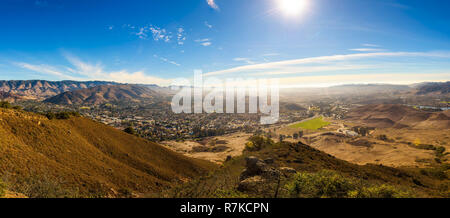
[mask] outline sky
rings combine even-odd
[[[201,70],[205,77],[254,79],[265,78],[278,78],[281,85],[288,87],[328,86],[341,84],[374,83],[407,84],[430,81],[450,81],[450,1],[444,0],[237,0],[17,0],[1,0],[0,5],[0,80],[100,80],[130,83],[168,85],[176,78],[191,78],[196,70]]]

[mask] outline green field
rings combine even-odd
[[[323,120],[323,117],[319,117],[314,119],[291,125],[290,127],[295,128],[299,128],[311,130],[316,130],[324,127],[329,125],[330,123]]]

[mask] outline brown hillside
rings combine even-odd
[[[51,120],[39,115],[11,110],[0,109],[0,176],[9,185],[8,189],[32,197],[39,197],[41,186],[54,188],[56,186],[65,191],[63,196],[118,196],[126,190],[135,193],[150,193],[159,191],[175,182],[186,181],[215,167],[209,162],[190,158],[177,154],[156,144],[82,117],[65,120]]]
[[[151,89],[141,86],[135,85],[102,85],[95,87],[84,89],[66,92],[50,98],[44,101],[56,104],[77,105],[85,104],[94,105],[113,102],[137,102],[148,99],[152,99],[159,94]]]
[[[176,187],[165,193],[170,197],[190,198],[227,197],[244,197],[236,193],[239,182],[239,178],[245,167],[245,158],[251,156],[255,156],[262,160],[273,160],[270,166],[277,168],[282,167],[289,167],[299,172],[318,172],[322,170],[333,170],[349,178],[355,178],[362,179],[365,183],[374,184],[386,184],[394,186],[401,189],[406,188],[414,191],[416,197],[428,197],[436,195],[441,184],[449,181],[446,179],[437,179],[419,173],[417,169],[410,169],[406,168],[402,169],[370,164],[364,165],[357,165],[336,158],[332,156],[302,143],[295,143],[283,142],[270,145],[259,151],[249,152],[245,152],[242,156],[236,157],[225,163],[223,167],[206,176]],[[245,192],[250,197],[273,197],[277,186],[275,181],[275,186],[266,186],[262,193]],[[283,180],[279,186],[282,190],[287,180]],[[287,197],[281,194],[277,197]]]
[[[415,128],[450,128],[450,119],[445,112],[428,112],[415,109],[411,107],[400,105],[381,104],[379,105],[368,105],[356,108],[351,111],[347,114],[347,119],[353,121],[360,122],[372,127],[383,128],[391,128],[389,127],[400,128],[408,127]]]

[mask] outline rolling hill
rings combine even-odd
[[[293,189],[305,193],[317,189],[315,195],[306,195],[301,197],[313,197],[317,198],[324,197],[348,197],[345,189],[350,186],[357,186],[352,188],[355,193],[368,188],[373,191],[369,197],[384,197],[403,190],[409,190],[411,197],[444,197],[448,195],[447,190],[440,191],[440,186],[448,182],[448,178],[437,178],[417,169],[411,168],[395,168],[372,164],[360,165],[349,163],[300,142],[294,143],[287,142],[275,143],[264,139],[261,150],[245,151],[243,155],[235,157],[224,163],[224,166],[207,175],[175,187],[164,193],[166,197],[189,198],[208,198],[213,197],[238,198],[255,197],[271,198],[278,197],[285,198],[293,197],[289,185],[301,176],[305,176],[296,183],[305,185],[304,189]],[[260,160],[250,167],[249,163],[256,158]],[[433,169],[440,172],[447,170],[448,166],[441,169]],[[300,174],[293,175],[296,172]]]
[[[40,100],[59,94],[63,92],[76,90],[81,89],[88,88],[100,85],[109,85],[118,84],[113,82],[93,81],[80,82],[78,81],[56,81],[34,80],[2,80],[0,83],[0,91],[5,93],[16,94],[21,96],[25,96],[29,98],[32,98]]]
[[[450,128],[450,117],[448,117],[448,112],[430,112],[418,110],[411,107],[401,105],[383,104],[377,105],[368,105],[356,108],[352,110],[346,115],[346,119],[349,120],[363,123],[368,126],[382,128],[390,128],[388,127],[400,128],[409,127],[419,129],[427,128],[438,129],[446,129]]]
[[[137,85],[101,85],[95,87],[67,92],[60,94],[45,100],[45,102],[64,105],[96,105],[105,103],[120,102],[139,102],[147,100],[151,100],[161,95],[161,94],[149,88],[143,86]]]
[[[121,197],[158,192],[169,187],[175,183],[186,181],[205,173],[214,168],[214,164],[206,161],[189,158],[171,151],[159,145],[82,117],[74,117],[64,120],[50,120],[41,115],[9,109],[0,109],[0,178],[7,184],[10,191],[24,194],[29,197]]]
[[[450,94],[450,80],[449,82],[435,83],[425,83],[417,85],[417,95],[426,95],[430,94],[437,95],[435,94],[445,95]]]

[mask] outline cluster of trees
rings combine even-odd
[[[0,104],[0,108],[12,109],[16,109],[18,110],[23,109],[19,106],[15,106],[6,101],[1,101]]]
[[[258,151],[268,146],[274,145],[275,144],[274,141],[267,137],[266,137],[259,135],[255,135],[251,137],[250,136],[249,142],[246,143],[246,145],[245,150],[250,151]]]
[[[304,135],[304,134],[303,130],[299,131],[298,133],[294,133],[292,136],[288,136],[281,134],[279,136],[279,140],[281,143],[284,139],[289,138],[293,138],[294,140],[298,140],[298,139],[303,137]]]
[[[45,114],[44,114],[49,120],[56,119],[69,119],[71,117],[77,117],[81,116],[78,112],[70,111],[66,111],[64,112],[55,112],[57,113],[52,112],[48,112]]]
[[[206,137],[217,136],[224,135],[225,134],[225,130],[221,128],[213,129],[203,129],[199,126],[197,126],[193,128],[193,137],[196,138],[201,138]]]

